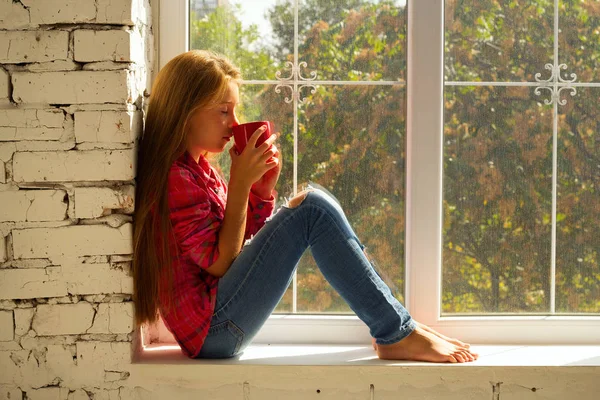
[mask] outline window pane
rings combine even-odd
[[[406,0],[394,0],[368,1],[363,0],[323,1],[324,2],[306,1],[300,2],[299,15],[300,37],[299,60],[307,62],[307,71],[303,71],[303,76],[309,77],[309,71],[318,70],[318,80],[362,80],[404,80],[406,68]],[[289,26],[290,39],[293,43],[293,26]],[[288,13],[293,13],[293,7],[289,7]]]
[[[560,1],[561,10],[559,22],[560,28],[559,34],[560,62],[567,65],[567,69],[562,72],[562,78],[569,78],[571,73],[576,73],[578,82],[600,82],[600,59],[599,55],[600,49],[600,0],[576,1],[572,0],[566,1]]]
[[[445,86],[445,101],[443,205],[443,260],[442,313],[505,313],[548,312],[550,295],[552,171],[552,106],[544,105],[541,96],[536,96],[532,88],[522,87],[497,87]]]
[[[190,49],[210,49],[226,55],[240,67],[243,73],[243,78],[249,80],[258,80],[275,79],[275,72],[281,68],[280,61],[285,59],[290,52],[291,46],[282,46],[278,45],[282,39],[278,31],[274,31],[270,21],[278,20],[283,12],[274,0],[245,0],[241,2],[234,2],[226,0],[190,0]],[[293,33],[293,18],[290,25]]]
[[[485,82],[506,81],[535,81],[534,77],[536,73],[542,73],[542,78],[546,80],[550,72],[544,69],[544,65],[553,61],[553,0],[522,1],[510,0],[491,1],[487,0],[445,0],[445,80],[450,81],[481,81]]]
[[[558,169],[557,238],[557,312],[576,313],[600,313],[600,223],[600,136],[600,88],[577,88],[577,95],[574,99],[568,96],[566,105],[560,107]]]
[[[366,246],[367,254],[384,280],[398,299],[403,300],[404,290],[404,170],[405,132],[405,88],[401,86],[368,87],[364,86],[330,86],[319,88],[303,108],[299,118],[298,175],[299,186],[311,180],[326,188],[339,200],[351,225],[362,243]],[[298,269],[298,311],[340,312],[351,311],[325,280],[311,257],[303,257]]]

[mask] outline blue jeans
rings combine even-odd
[[[393,295],[363,251],[364,246],[356,236],[337,200],[327,192],[309,185],[309,190],[303,201],[296,207],[284,205],[265,221],[264,225],[251,240],[247,241],[227,272],[218,282],[216,305],[207,337],[197,358],[224,358],[236,356],[247,346],[279,303],[290,283],[298,263],[305,250],[310,247],[313,257],[325,278],[369,329],[377,344],[390,344],[400,341],[411,333],[416,326],[409,313]]]

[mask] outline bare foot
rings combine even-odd
[[[470,349],[470,344],[466,343],[454,338],[450,338],[438,332],[432,328],[415,320],[416,324],[420,327],[428,332],[433,334],[459,347],[468,349],[469,347]]]
[[[389,360],[407,360],[437,362],[448,362],[452,363],[474,361],[477,357],[467,350],[445,340],[434,334],[429,332],[417,325],[417,328],[405,338],[399,342],[389,345],[376,345],[377,358]]]

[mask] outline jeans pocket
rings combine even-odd
[[[197,357],[198,358],[227,358],[234,357],[241,347],[244,337],[244,333],[242,329],[237,326],[232,320],[226,320],[210,327],[209,329],[203,345]]]

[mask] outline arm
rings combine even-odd
[[[269,195],[260,194],[251,189],[248,201],[246,227],[244,237],[245,240],[250,239],[251,236],[256,234],[264,224],[266,219],[271,215],[274,209],[277,195],[277,192],[274,188]]]
[[[250,189],[236,184],[230,184],[227,194],[228,198],[224,216],[222,221],[214,216],[211,210],[211,205],[206,188],[198,184],[192,176],[185,172],[175,169],[170,172],[169,183],[169,199],[170,217],[179,252],[180,258],[188,258],[200,268],[212,275],[218,277],[223,276],[241,249],[245,229],[248,198]]]
[[[250,189],[241,185],[238,186],[230,182],[227,192],[227,200],[225,214],[218,236],[218,246],[220,255],[216,262],[207,268],[207,272],[215,276],[220,277],[224,275],[241,250],[244,239],[244,233],[246,229],[247,211],[248,200]]]

